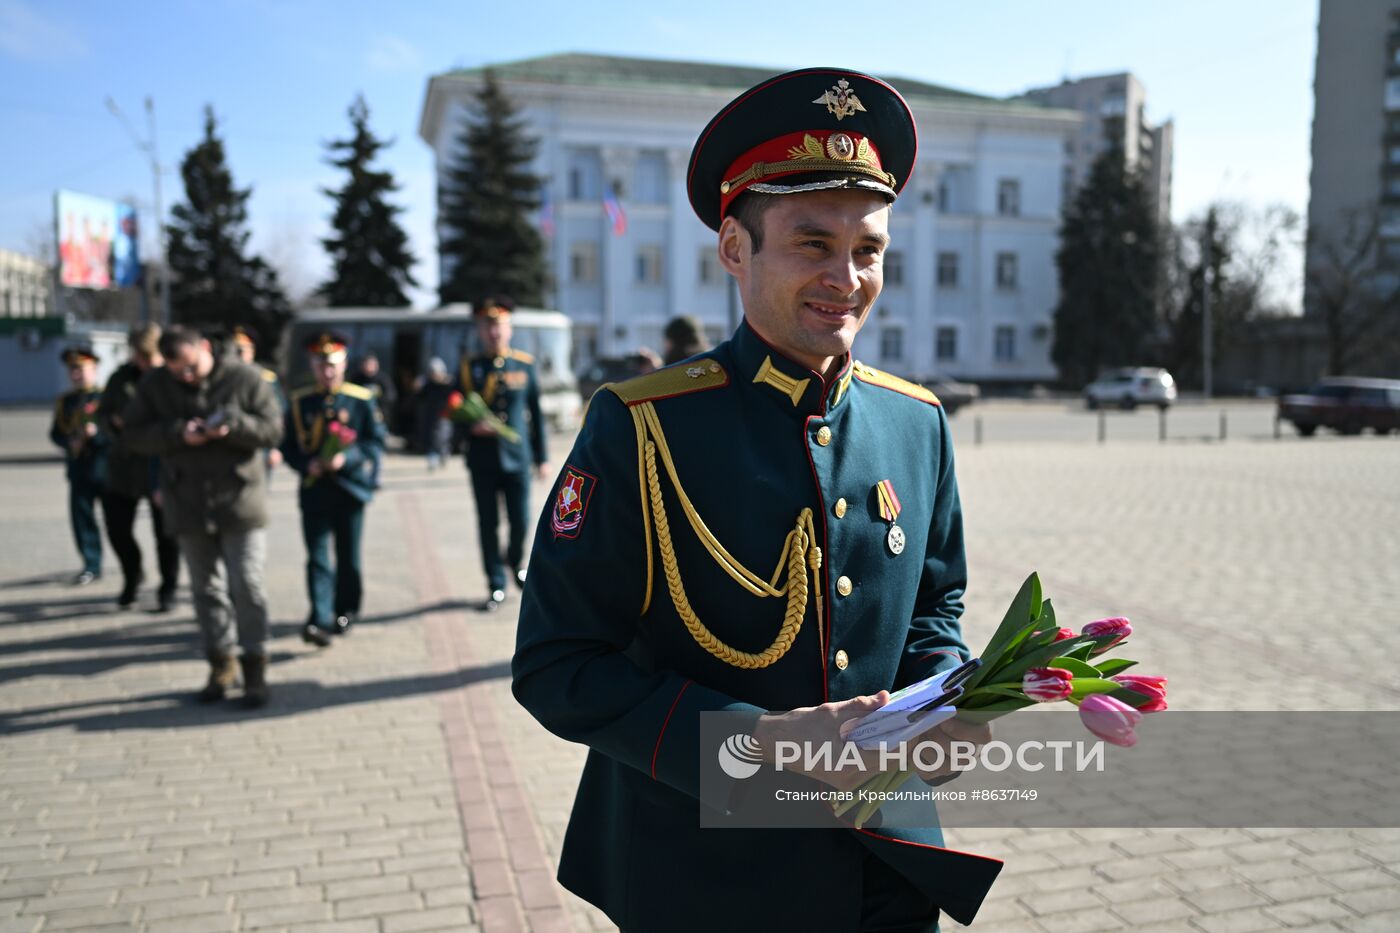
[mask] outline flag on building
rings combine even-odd
[[[542,193],[542,200],[539,218],[539,229],[544,237],[553,238],[555,231],[555,222],[552,202],[547,187]]]
[[[611,222],[613,233],[618,236],[625,234],[627,229],[627,219],[622,206],[616,196],[614,188],[610,185],[605,188],[603,203],[603,209]]]

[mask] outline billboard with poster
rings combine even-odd
[[[129,205],[61,189],[55,199],[60,285],[74,288],[109,289],[134,285],[139,281],[140,271],[135,210]]]

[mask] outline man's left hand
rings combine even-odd
[[[539,480],[544,481],[550,479],[551,475],[550,469],[548,463],[541,463],[536,466],[536,475]]]

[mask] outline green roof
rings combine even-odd
[[[667,85],[682,88],[703,87],[739,91],[757,84],[767,78],[792,69],[756,67],[671,60],[622,57],[581,53],[564,53],[447,72],[447,77],[476,77],[489,67],[503,80],[574,85],[658,87]],[[1004,100],[910,79],[885,76],[885,80],[907,97],[1003,104]]]

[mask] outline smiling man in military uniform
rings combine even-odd
[[[294,393],[288,406],[282,450],[285,462],[304,477],[299,494],[307,559],[306,579],[312,611],[302,630],[303,641],[323,647],[331,644],[331,635],[347,633],[360,613],[363,591],[360,549],[365,507],[373,496],[386,433],[382,416],[369,390],[345,381],[348,339],[339,333],[321,333],[309,339],[305,345],[316,383]],[[332,440],[333,452],[326,442],[345,429],[355,432],[348,446]],[[334,542],[334,567],[327,551]]]
[[[476,423],[469,426],[465,459],[469,471],[476,505],[481,553],[489,589],[484,608],[495,611],[505,599],[506,564],[514,581],[521,586],[525,579],[524,544],[529,518],[529,488],[532,474],[545,479],[548,468],[538,380],[533,355],[511,347],[513,302],[504,298],[487,298],[473,311],[483,353],[461,361],[458,390],[478,393],[497,421],[511,428],[519,439],[503,438],[491,423]],[[499,535],[499,501],[504,496],[509,530],[504,566],[501,559]]]
[[[548,729],[590,747],[559,867],[561,883],[600,907],[625,930],[936,931],[940,911],[970,923],[1001,866],[997,860],[946,849],[936,829],[701,830],[699,786],[699,715],[730,710],[753,716],[753,736],[770,749],[777,739],[836,740],[840,724],[880,707],[889,691],[957,665],[968,656],[959,628],[966,574],[961,516],[946,417],[932,393],[852,360],[850,347],[881,291],[891,205],[912,172],[917,137],[911,112],[895,89],[865,74],[820,67],[775,77],[734,100],[713,119],[694,146],[688,176],[691,202],[703,222],[717,231],[720,261],[737,282],[746,316],[732,338],[704,355],[598,391],[537,534],[512,667],[514,694]],[[835,785],[839,776],[816,770],[808,776]]]

